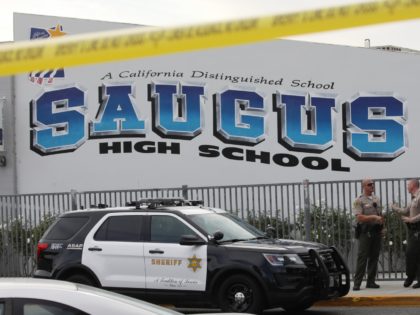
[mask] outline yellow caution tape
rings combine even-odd
[[[122,60],[180,52],[248,43],[295,35],[396,21],[420,18],[420,0],[388,0],[358,4],[263,17],[223,22],[180,27],[162,28],[136,28],[91,34],[75,35],[60,37],[53,40],[45,40],[27,41],[0,45],[0,75],[8,75],[40,69],[46,69]]]

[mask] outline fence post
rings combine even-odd
[[[182,185],[182,195],[183,199],[188,200],[188,185]]]
[[[303,180],[304,196],[304,211],[305,231],[305,240],[307,241],[311,241],[311,222],[310,207],[309,186],[309,181],[310,180],[307,179]]]
[[[71,203],[71,210],[76,210],[78,209],[77,202],[77,191],[73,189],[70,191]]]

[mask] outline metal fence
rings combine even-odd
[[[346,259],[351,270],[355,268],[357,244],[354,239],[352,208],[353,200],[362,193],[360,181],[313,182],[305,181],[294,183],[205,187],[189,187],[108,191],[98,191],[57,193],[26,195],[0,196],[0,276],[27,276],[33,273],[36,262],[36,244],[42,234],[55,217],[64,212],[76,209],[85,209],[101,203],[110,206],[123,206],[128,202],[146,198],[181,197],[192,200],[203,200],[204,205],[224,209],[237,215],[263,230],[269,225],[276,229],[276,237],[300,240],[309,240],[336,246]],[[387,207],[392,201],[404,206],[409,200],[406,190],[407,179],[376,179],[376,194],[381,198],[387,231],[381,254],[379,272],[379,279],[403,279],[405,266],[404,254],[406,239],[406,230],[400,219]]]

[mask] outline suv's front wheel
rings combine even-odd
[[[235,275],[230,277],[222,283],[218,296],[219,307],[225,312],[242,312],[258,314],[261,313],[264,307],[262,293],[260,288],[256,281],[247,275]]]

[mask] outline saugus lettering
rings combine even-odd
[[[310,153],[321,153],[333,147],[336,143],[335,121],[340,118],[335,114],[341,110],[343,121],[343,152],[357,161],[387,161],[397,158],[407,150],[405,101],[391,93],[360,93],[339,108],[336,99],[336,94],[319,93],[285,92],[278,90],[272,95],[272,111],[268,111],[267,98],[253,88],[230,88],[219,91],[206,91],[204,84],[187,84],[167,82],[149,83],[147,100],[137,99],[133,83],[103,83],[99,90],[99,106],[93,120],[88,120],[87,92],[76,86],[47,90],[31,102],[31,149],[41,155],[55,154],[75,151],[89,139],[124,137],[146,137],[152,132],[162,138],[188,141],[197,138],[205,131],[204,115],[212,115],[213,125],[213,136],[222,142],[242,146],[256,146],[274,135],[268,132],[268,115],[276,115],[276,124],[269,126],[271,130],[277,130],[277,143],[288,150]],[[245,151],[245,160],[269,163],[270,159],[279,164],[295,164],[294,159],[290,158],[286,163],[286,156],[274,158],[258,151]],[[311,158],[300,161],[305,167],[313,169],[323,169],[330,166],[345,170],[340,163]],[[334,89],[334,82],[320,83],[295,79],[292,82],[301,87],[311,88]],[[225,151],[227,158],[234,159],[241,157],[240,152],[230,149]],[[206,99],[212,99],[213,112],[203,110]],[[140,71],[131,73],[135,76],[153,76],[152,71]],[[167,75],[176,76],[183,72],[155,72],[159,77]],[[151,117],[144,117],[145,106],[151,106]],[[210,76],[206,72],[195,70],[195,75]],[[119,74],[131,77],[130,72],[124,71]],[[57,104],[63,104],[59,112],[55,110]],[[212,93],[212,98],[205,97],[207,93]],[[220,74],[220,79],[226,79],[224,74]],[[215,154],[211,150],[204,154]],[[135,151],[143,151],[137,147]]]

